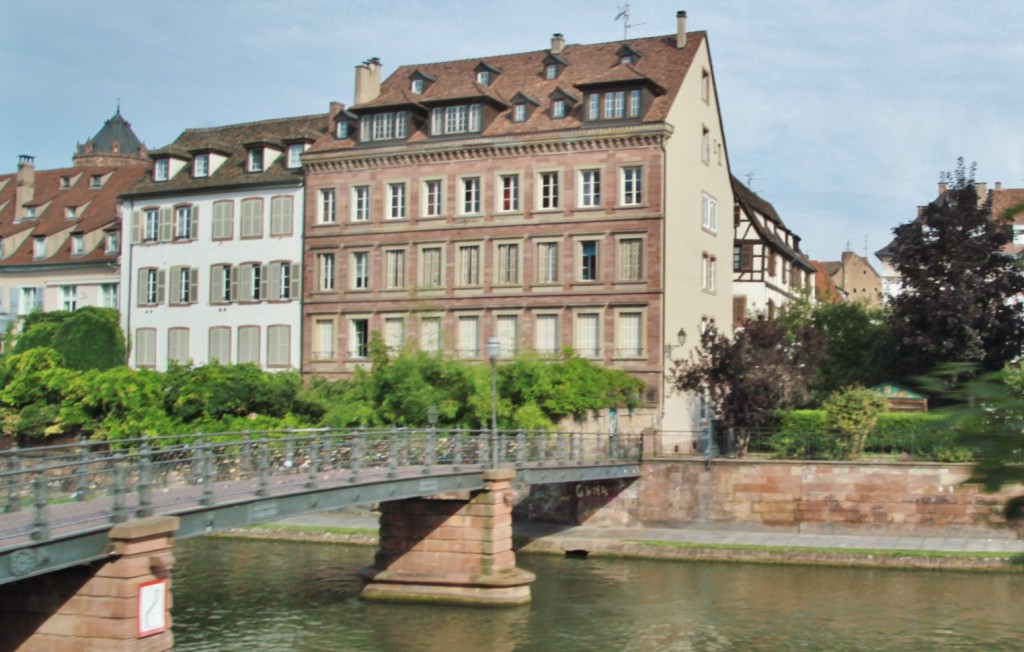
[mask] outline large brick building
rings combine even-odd
[[[487,337],[500,337],[504,357],[529,348],[549,354],[571,346],[579,355],[635,374],[646,382],[655,426],[688,431],[698,426],[696,398],[670,395],[664,377],[672,359],[687,355],[710,320],[727,329],[731,321],[732,188],[706,33],[685,33],[685,13],[679,12],[675,34],[589,45],[571,45],[557,33],[546,50],[400,67],[381,83],[381,63],[374,58],[357,67],[354,105],[331,105],[330,130],[305,153],[306,185],[303,372],[343,378],[366,361],[368,339],[378,331],[390,347],[412,345],[473,360],[483,359]]]

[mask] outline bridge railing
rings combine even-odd
[[[9,449],[0,460],[0,550],[27,536],[36,541],[157,513],[174,513],[233,500],[315,490],[329,483],[346,483],[497,468],[530,468],[637,463],[640,458],[640,438],[635,435],[610,435],[606,433],[419,429],[328,429],[231,433],[236,439],[227,439],[224,433],[110,442],[84,442],[22,451]]]

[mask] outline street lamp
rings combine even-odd
[[[664,353],[665,357],[671,359],[673,350],[681,347],[685,345],[687,335],[684,328],[682,326],[677,333],[677,338],[678,344],[675,345],[669,344],[664,345]]]
[[[491,425],[492,450],[491,463],[491,468],[497,468],[498,462],[497,410],[496,364],[501,350],[501,344],[500,339],[496,336],[491,336],[486,343],[486,348],[487,356],[492,368],[492,381],[491,392],[492,396]]]
[[[427,415],[428,423],[431,429],[435,428],[438,420],[439,412],[438,408],[435,404],[431,404],[427,411]]]

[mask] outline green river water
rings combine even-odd
[[[519,565],[536,573],[531,606],[495,609],[366,603],[356,598],[360,584],[354,572],[372,561],[374,548],[327,544],[200,538],[176,543],[173,582],[173,623],[177,650],[230,652],[299,651],[429,651],[443,652],[582,651],[816,650],[1024,650],[1024,574],[881,570],[714,563],[562,558],[538,555],[518,555]]]

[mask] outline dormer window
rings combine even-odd
[[[349,137],[349,123],[343,120],[339,120],[336,124],[336,128],[335,137],[338,139],[344,139]]]
[[[633,64],[634,62],[634,56],[630,54],[625,54],[620,59],[620,63],[624,65]]]
[[[166,182],[169,177],[169,160],[165,158],[162,158],[155,161],[153,176],[154,181],[159,182]]]
[[[248,164],[247,171],[253,173],[262,172],[264,163],[263,148],[253,148],[248,151],[248,158],[247,162]]]
[[[398,111],[396,112],[388,112],[362,116],[360,122],[360,141],[365,142],[402,139],[407,138],[407,128],[408,120],[406,111]]]
[[[119,233],[115,231],[110,231],[106,235],[105,249],[106,253],[117,253],[119,250]]]
[[[63,189],[69,188],[71,184],[69,176],[60,176],[60,188]]]
[[[559,66],[554,63],[548,63],[545,68],[545,78],[549,80],[553,80],[557,78],[559,74]]]
[[[485,70],[477,72],[476,78],[478,83],[485,86],[489,86],[491,82],[491,75],[490,71]]]
[[[414,94],[422,94],[424,91],[424,79],[413,79],[411,83],[411,92]]]
[[[289,169],[293,169],[302,167],[301,156],[305,150],[305,146],[301,143],[297,143],[295,144],[289,144],[287,151],[287,166]]]
[[[515,95],[511,100],[512,104],[512,110],[511,119],[515,122],[524,122],[529,118],[534,108],[539,106],[539,102],[535,99],[521,92]]]
[[[631,65],[636,63],[642,56],[642,54],[628,45],[623,45],[616,53],[619,58],[620,65]]]
[[[498,75],[502,73],[501,69],[489,64],[485,62],[480,62],[474,69],[476,76],[476,82],[483,86],[490,86]]]
[[[210,158],[208,153],[200,153],[195,156],[193,163],[193,175],[197,178],[204,178],[209,176],[209,168]]]
[[[36,215],[36,207],[27,207],[25,210],[25,219],[35,219]]]
[[[513,121],[518,122],[522,122],[526,120],[527,114],[527,108],[525,103],[518,103],[513,105]]]
[[[46,256],[46,241],[44,237],[36,237],[33,241],[33,258],[42,258]]]
[[[103,183],[103,175],[92,175],[90,179],[90,189],[97,189],[102,187]]]
[[[77,207],[71,206],[65,207],[65,219],[77,219]]]
[[[567,114],[567,110],[566,101],[561,99],[553,100],[552,107],[552,117],[556,119],[564,118]]]
[[[71,255],[82,255],[84,252],[84,236],[80,234],[76,234],[72,236],[71,247]]]

